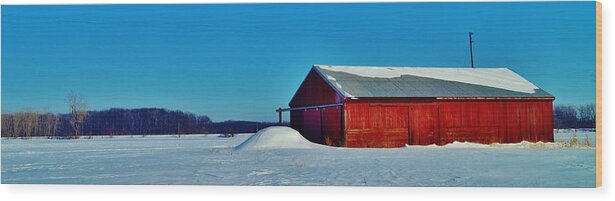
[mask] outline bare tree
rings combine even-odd
[[[43,123],[42,128],[44,132],[45,135],[49,138],[55,138],[57,130],[59,119],[58,115],[51,113],[47,113],[41,116],[41,118]]]
[[[74,92],[70,92],[67,99],[70,113],[70,124],[73,130],[74,138],[79,139],[82,131],[83,124],[88,115],[87,108],[87,102],[85,98],[79,94]]]
[[[3,137],[10,137],[13,131],[12,127],[13,128],[11,120],[11,115],[7,114],[2,114],[1,116],[2,130],[0,131]]]
[[[23,116],[20,112],[18,112],[13,114],[11,120],[13,127],[13,132],[11,133],[11,137],[13,138],[17,138],[22,134],[23,128],[23,121],[24,123]]]
[[[20,113],[23,117],[23,126],[24,133],[23,138],[28,139],[35,135],[38,131],[39,123],[39,116],[38,112],[34,111],[27,111],[23,112]]]

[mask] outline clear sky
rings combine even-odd
[[[595,2],[575,2],[519,3],[395,3],[363,4],[265,4],[179,5],[82,5],[60,6],[2,6],[2,63],[2,113],[30,109],[67,113],[66,96],[71,91],[79,92],[87,98],[90,109],[157,107],[182,110],[212,117],[213,121],[239,120],[276,121],[275,108],[285,107],[313,64],[413,66],[470,66],[467,32],[474,31],[475,64],[479,67],[508,67],[555,96],[558,104],[595,103]]]

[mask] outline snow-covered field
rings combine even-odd
[[[306,145],[299,149],[290,149],[283,147],[268,147],[272,136],[260,136],[235,149],[240,144],[252,135],[248,134],[229,138],[222,138],[214,135],[162,136],[101,138],[74,140],[50,140],[46,139],[12,140],[2,139],[1,181],[5,184],[19,183],[66,184],[195,184],[218,185],[337,185],[368,186],[481,186],[534,187],[593,187],[595,183],[595,148],[566,148],[554,143],[542,144],[523,143],[514,145],[481,145],[466,143],[456,143],[445,146],[415,146],[393,149],[363,149],[335,148],[316,145],[307,145],[301,139],[289,138],[291,142]],[[591,132],[576,132],[581,141],[587,136],[593,142],[595,134]],[[571,136],[570,131],[556,132],[556,139],[565,139]]]

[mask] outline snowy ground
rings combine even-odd
[[[178,138],[174,136],[122,137],[73,140],[50,140],[46,139],[14,140],[2,139],[1,182],[5,184],[26,183],[61,184],[196,184],[219,185],[341,185],[364,186],[477,186],[562,187],[593,187],[595,183],[595,148],[565,148],[552,144],[545,146],[531,146],[527,144],[490,146],[462,143],[458,143],[443,147],[427,146],[416,146],[394,149],[358,149],[319,147],[306,149],[233,150],[236,146],[248,139],[251,135],[239,135],[233,138],[223,138],[212,135],[191,135]],[[594,132],[576,132],[579,138],[583,140],[586,134],[593,142]],[[556,134],[557,139],[568,138],[573,135],[568,131]]]

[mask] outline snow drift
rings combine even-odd
[[[236,147],[235,148],[236,151],[241,150],[250,150],[273,149],[287,148],[306,149],[322,147],[325,146],[313,143],[304,138],[299,132],[289,127],[283,126],[272,126],[263,129],[258,132]]]

